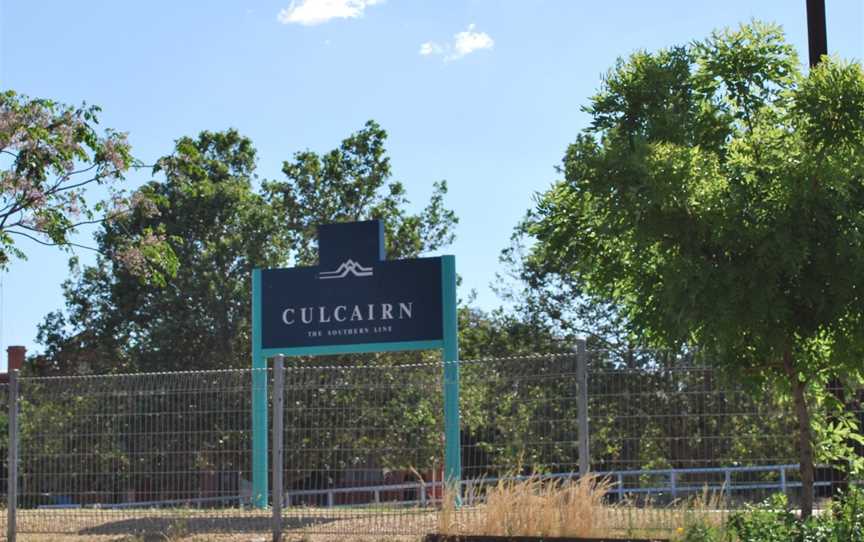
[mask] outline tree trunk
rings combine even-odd
[[[784,359],[785,368],[790,381],[796,417],[798,422],[798,442],[801,479],[802,483],[801,504],[801,519],[808,519],[812,514],[814,502],[814,453],[810,414],[806,399],[806,382],[802,382],[793,364],[791,352],[786,352]]]

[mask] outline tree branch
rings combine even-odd
[[[4,228],[7,217],[15,213],[21,211],[30,207],[35,200],[31,198],[25,201],[21,201],[15,200],[11,203],[0,209],[0,216],[4,217],[0,224],[0,229]],[[64,191],[72,190],[99,180],[104,175],[98,175],[87,180],[74,184],[66,186],[60,186],[62,182],[56,184],[43,193],[46,198]]]
[[[75,229],[80,226],[95,224],[99,224],[119,216],[122,216],[123,213],[113,213],[115,214],[105,216],[101,218],[89,220],[85,220],[71,224],[59,229],[63,232],[67,232]],[[46,234],[43,230],[26,225],[19,221],[8,226],[8,228],[16,227],[20,227],[28,230],[34,232]]]
[[[92,247],[71,242],[60,243],[44,241],[24,232],[13,230],[6,230],[6,233],[22,236],[42,245],[52,247],[63,246],[67,246],[85,249],[100,253],[102,252],[99,249]]]

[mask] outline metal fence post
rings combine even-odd
[[[671,495],[673,499],[677,498],[678,493],[677,482],[677,474],[674,470],[670,470],[669,472],[670,487]]]
[[[272,450],[272,524],[273,542],[280,542],[282,538],[282,504],[284,492],[283,483],[283,439],[284,391],[284,356],[280,354],[275,357],[273,369],[273,383]]]
[[[731,470],[726,469],[724,473],[724,478],[725,492],[727,500],[731,498],[731,489],[732,483]]]
[[[787,492],[787,486],[786,467],[781,465],[780,472],[780,479],[781,491],[785,496]]]
[[[7,491],[7,541],[15,542],[16,538],[17,487],[18,477],[18,425],[17,421],[18,405],[18,370],[9,372],[8,393],[9,408],[8,413],[8,468]]]
[[[586,476],[590,470],[589,431],[588,398],[587,357],[587,346],[585,338],[576,340],[577,360],[577,375],[578,397],[577,409],[578,419],[578,431],[579,473],[580,477]]]

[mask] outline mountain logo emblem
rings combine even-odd
[[[329,271],[319,272],[318,277],[320,279],[341,279],[351,274],[357,277],[364,277],[373,276],[373,267],[364,267],[358,263],[348,258],[348,260],[344,262],[334,271]]]

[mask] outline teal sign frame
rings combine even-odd
[[[264,509],[269,501],[268,395],[267,360],[275,355],[300,356],[337,355],[342,354],[441,349],[443,364],[443,390],[445,427],[444,474],[445,482],[458,484],[461,480],[461,442],[459,396],[459,362],[456,281],[455,259],[453,255],[440,256],[441,328],[440,339],[381,342],[360,342],[353,344],[324,344],[297,346],[264,347],[263,320],[263,307],[264,283],[261,269],[252,269],[252,368],[257,370],[252,371],[252,505]],[[376,250],[383,254],[383,229],[379,221],[374,221],[379,232]],[[355,225],[368,230],[369,222],[336,225],[345,231]],[[327,247],[328,255],[334,249]],[[325,241],[321,235],[322,246]]]

